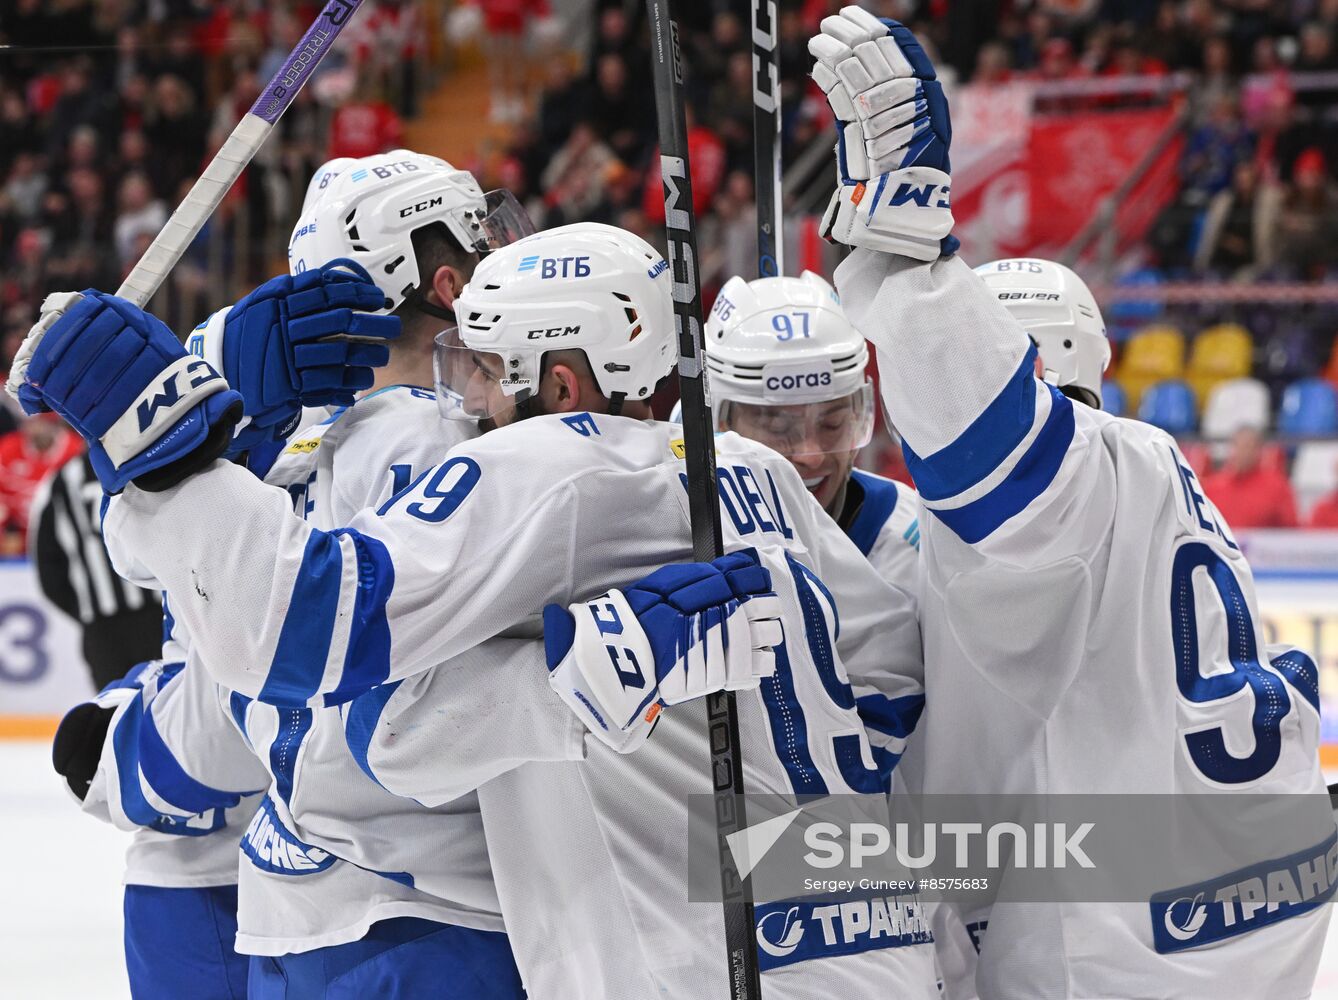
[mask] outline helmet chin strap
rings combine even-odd
[[[1072,384],[1059,387],[1061,393],[1071,399],[1098,410],[1102,409],[1100,399],[1091,390]]]
[[[418,287],[414,286],[406,293],[404,301],[408,303],[414,308],[428,315],[454,323],[456,319],[454,311],[449,308],[438,305],[428,300]]]

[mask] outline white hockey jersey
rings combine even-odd
[[[859,490],[860,499],[852,514],[838,519],[847,534],[885,580],[911,593],[918,588],[920,530],[919,523],[919,499],[914,489],[906,485],[861,469],[853,469],[848,490]]]
[[[192,780],[228,765],[244,770],[249,788],[269,789],[257,812],[254,801],[230,844],[235,879],[241,839],[238,950],[251,954],[282,954],[358,940],[373,922],[397,916],[416,916],[486,930],[502,930],[477,803],[473,796],[428,809],[385,792],[364,772],[347,744],[339,709],[275,708],[219,686],[195,660],[150,702],[146,715],[164,737],[154,746],[140,749],[140,758],[163,756]],[[385,500],[472,431],[468,424],[442,426],[431,391],[397,386],[372,395],[292,440],[272,467],[266,481],[283,489],[299,513],[314,524],[333,525],[364,506]],[[205,797],[183,803],[176,789],[141,781],[170,814],[236,787],[236,780],[217,775],[213,784],[199,783]],[[431,857],[431,866],[400,865],[405,854]],[[527,657],[538,667],[543,661],[539,643],[528,643]],[[428,887],[415,884],[418,867],[429,867]],[[382,849],[387,843],[404,848],[389,860]],[[306,816],[306,826],[293,822],[294,811]]]
[[[920,523],[924,580],[920,607],[926,659],[926,708],[899,775],[930,793],[1142,793],[1323,792],[1317,757],[1318,699],[1315,665],[1301,652],[1267,657],[1249,568],[1227,527],[1171,438],[1155,428],[1078,405],[1034,377],[1035,352],[1025,333],[962,261],[952,257],[928,265],[857,249],[835,275],[846,311],[879,351],[882,392],[928,515]],[[1009,904],[962,916],[980,951],[975,985],[986,1000],[1114,997],[1299,999],[1310,992],[1329,916],[1327,883],[1297,899],[1250,910],[1230,902],[1213,904],[1167,933],[1171,915],[1166,902]],[[1332,859],[1332,841],[1312,828],[1296,830],[1293,851]]]
[[[580,413],[535,418],[466,443],[406,492],[353,518],[348,529],[324,532],[294,518],[284,504],[238,471],[221,464],[163,494],[127,489],[107,514],[118,568],[136,578],[153,575],[174,595],[209,672],[247,695],[288,710],[357,698],[344,714],[366,716],[348,738],[380,784],[432,806],[460,794],[460,772],[535,737],[496,725],[482,729],[472,758],[438,758],[441,734],[462,723],[451,707],[507,700],[514,680],[494,671],[459,671],[457,684],[409,680],[495,636],[537,636],[542,606],[585,598],[691,556],[687,495],[676,426]],[[649,745],[627,757],[589,746],[586,762],[526,764],[483,784],[479,797],[507,928],[527,988],[537,1000],[712,995],[727,988],[720,907],[685,901],[686,851],[681,826],[686,795],[710,791],[704,706],[694,703],[666,713]],[[789,638],[776,676],[739,700],[747,788],[788,795],[846,792],[882,796],[885,782],[856,711],[856,698],[895,699],[921,686],[918,630],[908,596],[886,584],[815,502],[787,461],[767,449],[728,433],[717,438],[727,548],[756,546],[785,604]],[[848,928],[827,954],[815,943],[810,958],[765,973],[772,998],[879,992],[926,997],[935,995],[929,937],[917,904],[910,902],[893,934]],[[553,755],[573,754],[576,733],[566,718],[548,743]],[[550,692],[551,719],[564,719],[565,706]],[[264,546],[236,546],[235,537],[268,539]],[[486,695],[464,697],[471,682]]]

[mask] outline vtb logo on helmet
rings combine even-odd
[[[509,191],[483,192],[474,177],[441,159],[406,150],[395,151],[340,163],[336,175],[329,169],[336,161],[322,168],[323,190],[317,190],[309,215],[300,220],[289,243],[290,272],[296,273],[343,257],[363,265],[387,298],[387,311],[419,293],[420,269],[412,238],[414,231],[440,221],[464,251],[484,254],[533,232],[533,225]]]
[[[527,399],[538,384],[545,352],[578,349],[584,352],[600,392],[611,400],[646,400],[676,362],[670,276],[660,253],[633,233],[602,224],[578,223],[532,235],[484,258],[455,303],[459,330],[446,331],[437,337],[436,372],[439,405],[446,416],[473,419],[495,416],[502,408]],[[549,264],[556,277],[580,278],[574,281],[544,281]]]

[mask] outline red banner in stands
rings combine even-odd
[[[1126,180],[1173,119],[1173,108],[1033,114],[1030,87],[1016,86],[982,93],[968,86],[954,96],[954,212],[967,261],[982,262],[1005,255],[1056,255],[1090,222],[1105,199]],[[1180,142],[1172,142],[1122,205],[1116,223],[1121,245],[1144,234],[1175,189]]]

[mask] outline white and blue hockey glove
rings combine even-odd
[[[760,565],[754,549],[732,553],[708,563],[677,564],[663,567],[625,590],[613,590],[590,601],[544,608],[544,637],[552,687],[596,738],[621,754],[633,751],[647,739],[661,708],[724,690],[750,690],[775,671],[774,648],[784,642],[779,598],[771,589],[770,573]]]
[[[838,131],[837,160],[839,183],[823,221],[822,233],[829,241],[931,261],[956,250],[950,201],[950,121],[947,102],[930,60],[910,30],[894,20],[877,18],[853,4],[822,20],[820,33],[809,41],[809,52],[817,59],[811,75],[825,93],[836,118]]]
[[[285,437],[294,430],[303,406],[350,405],[355,392],[370,387],[374,370],[389,360],[388,341],[400,336],[399,317],[370,314],[385,307],[385,296],[358,263],[337,259],[321,268],[270,279],[230,307],[212,315],[192,332],[186,343],[191,353],[208,361],[243,398],[243,421],[227,451],[233,455]]]
[[[173,332],[159,320],[125,300],[90,289],[82,293],[54,293],[43,300],[41,316],[17,352],[6,388],[30,415],[50,408],[62,416],[88,442],[90,461],[105,491],[118,494],[132,480],[147,490],[165,489],[208,464],[225,450],[242,409],[241,398],[208,363],[187,353]]]

